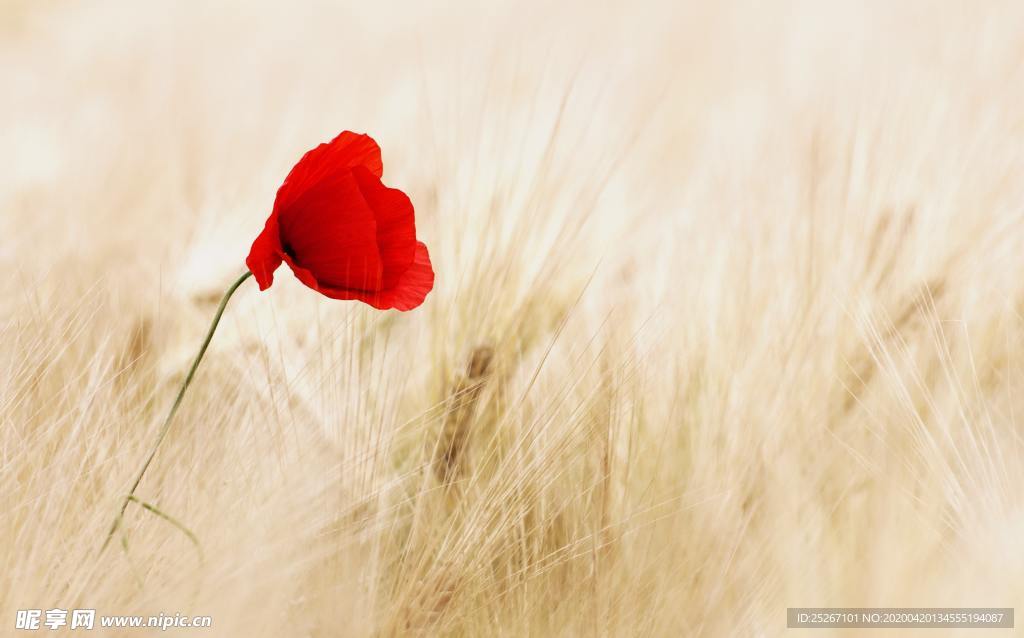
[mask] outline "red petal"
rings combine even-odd
[[[286,253],[283,257],[284,262],[289,266],[298,280],[308,287],[318,292],[322,292],[320,284],[311,271],[296,264]]]
[[[308,270],[320,285],[368,291],[378,291],[382,288],[383,268],[377,244],[377,226],[374,213],[364,198],[351,170],[345,170],[333,174],[310,188],[279,214],[280,240],[284,252],[289,258],[289,264]]]
[[[413,262],[407,270],[403,273],[394,287],[381,293],[379,301],[386,307],[391,307],[401,311],[406,311],[417,307],[422,304],[428,294],[433,288],[435,276],[429,256],[427,246],[418,241]]]
[[[399,189],[388,188],[381,183],[380,179],[361,167],[356,167],[352,172],[364,198],[374,214],[377,226],[377,243],[381,262],[383,266],[382,290],[394,287],[412,263],[417,249],[415,222],[413,205],[407,195]]]
[[[263,230],[252,244],[250,252],[246,260],[246,265],[254,275],[260,290],[265,290],[272,284],[274,271],[279,267],[282,261],[282,250],[279,233],[277,214],[273,212],[268,219]]]
[[[393,288],[373,292],[325,286],[317,281],[308,270],[293,268],[298,278],[310,287],[331,298],[343,300],[360,300],[376,308],[384,310],[392,308],[402,311],[410,310],[422,304],[427,295],[433,287],[434,275],[427,248],[422,242],[417,242],[414,260],[408,269],[401,275]],[[285,260],[290,260],[286,255]]]
[[[292,169],[279,189],[275,200],[274,209],[278,211],[289,206],[306,191],[335,172],[361,166],[378,177],[382,177],[383,169],[380,148],[374,140],[367,135],[344,131],[328,143],[323,143],[306,153]]]

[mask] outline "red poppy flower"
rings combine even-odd
[[[272,284],[274,272],[284,261],[303,284],[331,298],[362,301],[379,309],[411,310],[421,304],[433,286],[434,276],[426,246],[417,240],[413,205],[403,191],[384,186],[381,181],[383,169],[379,146],[370,136],[344,131],[329,143],[320,145],[306,153],[291,171],[277,193],[273,209],[264,229],[254,242],[245,262],[263,291]]]

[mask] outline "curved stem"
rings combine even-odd
[[[128,494],[124,499],[121,508],[110,529],[100,552],[104,551],[122,522],[124,515],[129,503],[136,500],[134,494],[168,432],[174,417],[182,401],[184,395],[191,383],[217,328],[229,300],[242,283],[253,274],[247,271],[233,283],[223,296],[206,336],[180,388],[173,404],[157,436],[152,448],[137,475]]]
[[[148,511],[165,520],[182,532],[193,544],[198,554],[200,564],[205,563],[205,556],[201,545],[198,538],[193,532],[180,522],[153,505],[134,496],[130,495],[125,498]],[[122,536],[122,541],[127,550],[127,536]]]

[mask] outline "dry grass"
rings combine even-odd
[[[682,3],[449,3],[433,6],[313,3],[290,9],[224,3],[38,2],[7,0],[0,11],[0,449],[0,634],[13,633],[15,609],[94,608],[103,613],[212,615],[215,627],[193,635],[261,637],[443,635],[716,636],[781,634],[787,606],[1024,606],[1024,283],[1024,11],[1018,2]],[[236,296],[173,429],[138,494],[195,530],[206,560],[176,528],[136,507],[128,510],[128,549],[95,553],[226,285],[237,276],[282,177],[301,152],[344,128],[371,132],[384,148],[385,180],[409,191],[438,273],[438,287],[421,309],[401,315],[319,298],[284,272],[266,294],[249,284]]]

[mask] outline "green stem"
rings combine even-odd
[[[232,284],[223,297],[205,338],[180,388],[173,404],[157,436],[152,448],[137,475],[128,494],[124,499],[121,508],[110,529],[100,552],[104,551],[120,526],[129,503],[137,500],[134,494],[155,456],[168,431],[185,393],[191,383],[216,330],[230,298],[243,282],[253,274],[247,271]]]
[[[181,531],[193,544],[198,554],[200,563],[205,563],[205,556],[198,538],[192,531],[176,519],[161,510],[155,506],[134,496],[130,495],[125,498],[148,511],[163,519]],[[127,536],[122,536],[122,541],[127,551]]]

